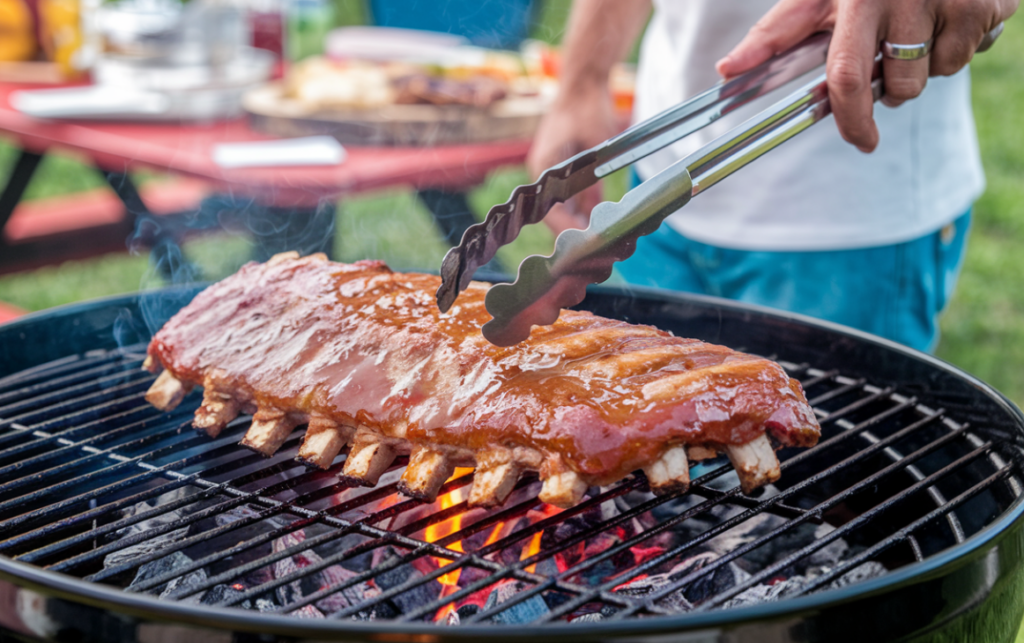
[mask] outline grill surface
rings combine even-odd
[[[640,474],[609,488],[593,489],[581,505],[560,513],[537,502],[537,479],[524,478],[508,504],[496,511],[469,510],[461,496],[473,473],[459,472],[442,487],[442,500],[431,506],[395,494],[401,460],[375,489],[349,488],[338,482],[344,452],[328,472],[310,471],[292,460],[303,435],[299,430],[272,459],[264,459],[237,446],[250,418],[239,418],[214,441],[189,428],[199,398],[195,392],[174,412],[161,414],[141,399],[153,378],[140,370],[145,343],[87,351],[24,369],[0,380],[0,554],[21,563],[141,595],[242,611],[259,620],[257,611],[346,621],[374,619],[378,624],[427,623],[454,611],[462,625],[577,621],[610,623],[679,614],[679,597],[699,584],[706,589],[685,609],[699,613],[726,609],[748,590],[788,577],[835,542],[849,544],[849,554],[780,598],[779,605],[805,595],[834,595],[872,560],[891,572],[931,559],[975,536],[1018,504],[1021,494],[1020,427],[1000,425],[960,396],[948,395],[945,410],[908,382],[896,386],[888,374],[873,379],[773,354],[802,383],[823,427],[823,439],[815,449],[782,451],[783,476],[777,485],[754,499],[741,494],[730,465],[717,460],[700,467],[688,493],[680,497],[650,497]],[[673,569],[738,531],[747,535],[718,557],[676,573],[658,585],[642,585],[645,577]],[[516,590],[501,602],[472,600],[514,581]],[[721,587],[713,580],[738,564],[749,575]],[[634,305],[645,322],[666,311]],[[703,527],[678,536],[694,520]]]

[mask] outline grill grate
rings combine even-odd
[[[469,510],[461,496],[473,473],[461,470],[443,486],[438,504],[428,505],[396,495],[396,480],[406,461],[398,459],[376,489],[350,488],[337,480],[342,458],[327,472],[309,471],[292,460],[303,435],[297,431],[273,458],[265,459],[236,446],[249,421],[240,417],[213,441],[189,427],[199,397],[194,394],[173,413],[159,413],[141,399],[153,377],[141,371],[143,345],[63,359],[0,379],[0,554],[74,577],[171,599],[297,615],[428,622],[448,613],[447,622],[536,622],[628,618],[727,608],[755,587],[769,587],[838,542],[847,543],[850,554],[783,595],[793,597],[849,582],[850,575],[870,562],[890,570],[926,558],[971,536],[1020,497],[1020,446],[887,388],[802,364],[782,364],[802,382],[823,427],[823,438],[816,448],[780,452],[784,473],[778,484],[755,498],[741,495],[732,467],[717,461],[697,466],[690,491],[679,497],[650,497],[639,473],[612,487],[593,490],[580,506],[560,512],[537,502],[537,478],[524,477],[506,506],[496,511]],[[746,535],[720,555],[692,564],[712,544],[739,531]],[[809,541],[779,548],[807,525],[828,528]],[[737,568],[744,574],[720,588],[712,580]],[[680,601],[697,584],[709,588],[696,600]],[[515,591],[491,600],[503,584],[515,584]],[[759,532],[746,528],[771,519]]]

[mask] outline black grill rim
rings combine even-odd
[[[129,592],[45,570],[0,555],[0,580],[54,597],[149,620],[164,621],[209,628],[292,636],[344,639],[388,634],[408,636],[410,641],[426,635],[435,641],[473,641],[485,636],[494,641],[534,639],[602,639],[610,636],[676,634],[819,613],[829,608],[915,585],[951,572],[995,547],[1003,538],[1024,527],[1024,497],[1020,497],[995,521],[961,543],[919,562],[911,563],[877,578],[824,592],[746,607],[644,619],[587,623],[551,623],[511,628],[469,624],[455,627],[387,621],[386,625],[352,621],[316,621],[280,615],[250,613],[234,609],[192,605]],[[1024,413],[998,391],[977,378],[938,358],[854,329],[792,313],[710,297],[642,287],[597,286],[588,291],[598,295],[627,296],[635,299],[678,304],[693,304],[812,328],[861,345],[898,354],[961,380],[1004,412],[1024,437]],[[113,307],[136,307],[141,297],[198,293],[198,286],[176,286],[140,294],[109,297],[35,313],[0,326],[0,364],[8,363],[4,339],[22,336],[40,322],[63,316],[72,317],[87,311]],[[33,352],[32,342],[22,341],[23,350]]]

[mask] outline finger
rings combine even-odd
[[[543,221],[552,232],[556,236],[567,229],[573,228],[582,229],[586,228],[589,222],[589,218],[573,210],[569,204],[556,203],[549,211],[548,214],[544,217]]]
[[[880,27],[882,15],[877,3],[865,2],[851,2],[842,4],[836,17],[836,24],[829,51],[826,70],[831,107],[842,137],[863,152],[873,151],[878,142],[878,132],[873,117],[873,99],[871,89],[871,73],[880,42]]]
[[[574,205],[577,212],[588,217],[594,207],[595,207],[604,200],[603,195],[603,182],[598,183],[586,189],[574,198]]]
[[[729,53],[716,63],[716,69],[720,75],[727,78],[735,76],[746,71],[767,60],[772,56],[787,50],[816,32],[828,29],[831,25],[831,3],[823,0],[781,0],[760,20],[751,28],[741,42]]]
[[[546,169],[561,162],[579,152],[582,148],[579,143],[572,141],[565,141],[559,144],[551,145],[547,143],[548,136],[537,135],[527,157],[526,165],[531,176],[535,179]]]
[[[885,92],[882,102],[887,106],[895,107],[906,101],[917,97],[924,90],[929,74],[929,56],[916,60],[898,60],[887,57],[883,59],[883,80]],[[932,39],[935,32],[935,21],[933,16],[918,3],[900,3],[887,17],[885,40],[895,45],[911,45],[922,44]]]
[[[930,61],[930,74],[938,76],[948,76],[956,73],[971,61],[976,50],[990,29],[989,19],[994,17],[989,13],[982,15],[957,3],[947,3],[941,27],[938,31]]]

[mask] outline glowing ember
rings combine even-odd
[[[241,583],[234,583],[236,584],[231,585],[232,589],[239,591],[243,591],[246,587]]]

